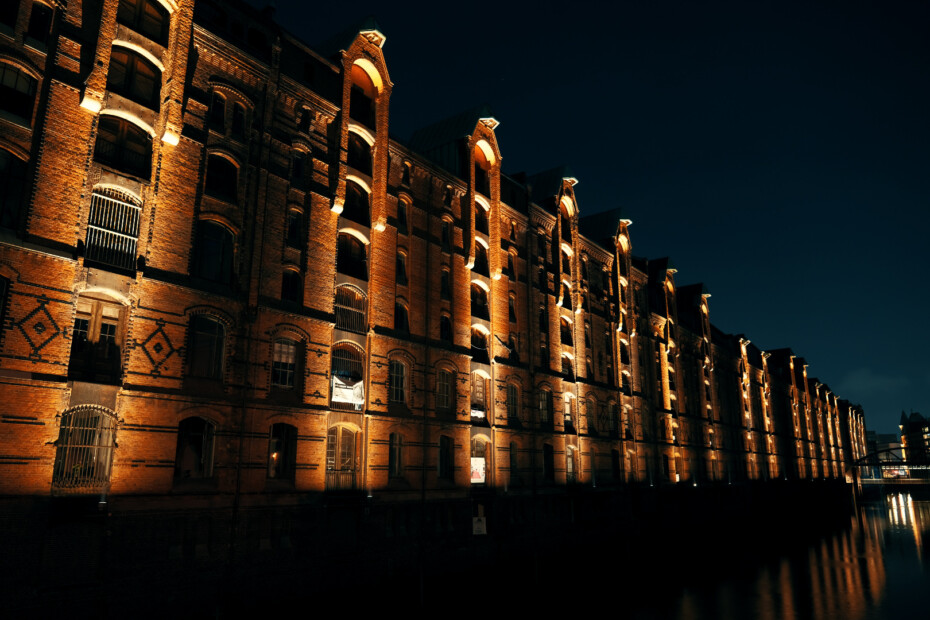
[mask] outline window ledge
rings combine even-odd
[[[4,110],[0,110],[0,119],[21,128],[31,131],[32,129],[31,123],[27,119],[11,113]]]

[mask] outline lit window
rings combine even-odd
[[[277,423],[271,426],[269,437],[268,464],[267,477],[276,479],[294,481],[296,465],[297,428],[289,424],[283,423]]]
[[[577,482],[576,472],[575,451],[573,447],[570,446],[566,448],[566,483],[571,484]]]
[[[350,490],[355,488],[355,475],[358,464],[358,452],[357,447],[358,433],[349,427],[341,426],[334,426],[329,428],[327,436],[326,469],[326,488],[330,490]]]
[[[152,140],[148,133],[129,121],[112,115],[101,115],[99,119],[98,130],[93,160],[127,174],[147,179],[151,177]]]
[[[76,316],[72,334],[72,343],[69,366],[69,377],[80,380],[107,383],[118,383],[122,374],[122,363],[121,346],[124,337],[123,328],[123,305],[99,299],[94,299],[82,296],[78,299]]]
[[[487,399],[487,380],[481,375],[476,372],[471,374],[471,416],[474,418],[479,418],[483,419],[487,417],[488,406]]]
[[[394,404],[403,405],[407,405],[407,368],[404,363],[396,360],[391,360],[389,364],[389,402]]]
[[[573,425],[573,399],[570,395],[566,395],[563,401],[563,417],[565,426],[569,426]]]
[[[490,468],[489,455],[489,442],[481,437],[475,437],[471,443],[471,477],[470,479],[472,484],[486,484],[488,481],[488,469]]]
[[[191,318],[190,327],[189,363],[191,376],[206,379],[218,380],[222,378],[225,353],[225,329],[222,323],[205,315],[196,315]]]
[[[357,347],[346,343],[341,343],[333,347],[332,356],[332,389],[331,406],[335,409],[361,411],[365,404],[364,381],[363,351]]]
[[[274,342],[273,349],[272,376],[272,385],[276,387],[289,389],[295,387],[295,382],[297,355],[297,346],[296,342],[286,339],[279,339]]]
[[[213,474],[214,442],[215,429],[213,424],[200,417],[193,417],[183,420],[179,425],[175,464],[175,480],[212,478]]]
[[[107,89],[143,106],[158,111],[159,107],[161,80],[161,72],[150,62],[138,54],[122,46],[114,46],[111,53],[110,66],[107,77]]]
[[[31,124],[37,84],[36,80],[21,70],[10,65],[0,64],[0,110],[10,114],[18,120],[22,120],[27,124]]]
[[[389,437],[389,461],[388,465],[389,477],[394,478],[399,478],[403,476],[403,439],[401,435],[397,433],[391,433]]]
[[[116,415],[104,408],[94,405],[81,405],[62,413],[58,438],[55,443],[56,449],[52,481],[53,491],[68,492],[96,492],[105,491],[109,483],[117,423]]]

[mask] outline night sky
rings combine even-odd
[[[762,349],[789,347],[809,361],[809,375],[824,381],[843,398],[864,405],[869,429],[896,433],[901,410],[930,413],[930,359],[924,321],[930,300],[924,278],[930,257],[925,237],[930,226],[930,2],[710,2],[524,3],[521,9],[498,3],[313,3],[277,0],[277,20],[313,46],[373,15],[387,38],[384,50],[394,88],[391,103],[391,134],[404,142],[416,128],[487,102],[501,124],[497,131],[505,173],[536,172],[561,164],[569,165],[580,182],[576,189],[582,215],[617,207],[634,222],[631,232],[634,254],[650,258],[670,256],[678,269],[677,284],[704,282],[711,292],[711,320],[724,331],[744,334]]]

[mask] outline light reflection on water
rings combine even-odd
[[[853,517],[849,528],[825,538],[809,546],[785,551],[782,556],[743,570],[733,571],[721,579],[685,586],[678,601],[669,600],[659,608],[639,609],[634,618],[677,618],[681,620],[734,620],[748,618],[767,620],[797,619],[812,620],[899,620],[903,618],[930,618],[930,565],[927,561],[926,541],[930,541],[930,502],[913,500],[908,494],[887,495],[885,503],[863,506],[861,520]]]

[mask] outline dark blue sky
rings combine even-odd
[[[810,362],[809,370],[843,397],[864,405],[870,429],[895,433],[901,409],[930,413],[930,360],[923,323],[930,300],[924,278],[930,259],[926,237],[930,222],[930,2],[722,2],[680,1],[524,3],[518,8],[499,3],[352,2],[341,5],[278,0],[277,20],[310,44],[319,43],[370,14],[376,17],[387,40],[384,50],[394,87],[391,104],[391,133],[405,140],[414,129],[479,103],[489,103],[496,116],[505,172],[536,172],[563,163],[574,169],[582,214],[619,206],[632,221],[634,253],[647,257],[672,256],[680,285],[702,280],[711,289],[711,318],[723,331],[743,333],[762,349],[789,346]]]

